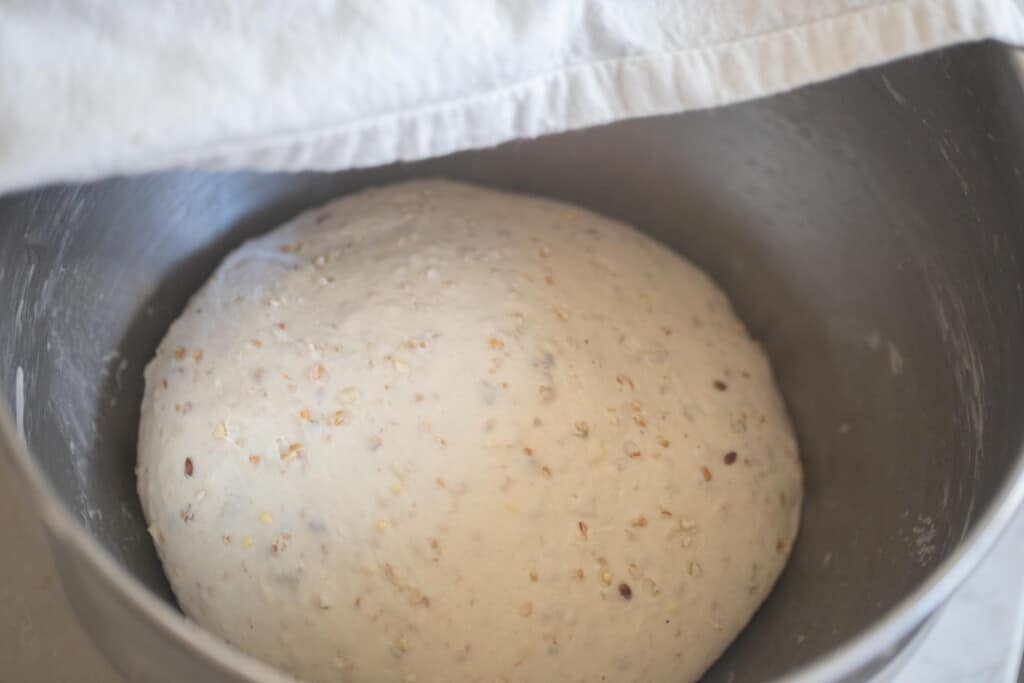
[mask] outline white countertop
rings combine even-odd
[[[61,587],[42,528],[10,474],[8,462],[0,458],[0,599],[0,681],[102,683],[117,683],[123,680],[96,650],[75,621]],[[902,683],[1016,683],[1024,639],[1024,511],[993,552],[945,608],[895,680]]]
[[[895,680],[910,683],[1017,683],[1024,649],[1024,511],[1021,511],[994,550],[942,610],[921,644]]]

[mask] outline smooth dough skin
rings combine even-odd
[[[673,682],[696,680],[746,624],[783,568],[798,527],[803,482],[794,436],[765,356],[734,315],[724,294],[694,265],[633,229],[569,205],[441,181],[426,181],[367,191],[310,211],[230,254],[172,327],[147,368],[139,443],[138,487],[156,548],[182,608],[190,618],[242,650],[308,681],[525,682]]]

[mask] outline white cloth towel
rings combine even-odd
[[[176,167],[330,170],[428,157],[622,119],[719,105],[774,93],[902,56],[960,42],[989,38],[1024,43],[1023,0],[422,0],[5,0],[0,6],[0,193],[57,181],[76,181]]]

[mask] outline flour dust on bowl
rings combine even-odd
[[[781,96],[715,111],[629,122],[412,164],[334,174],[168,174],[35,191],[0,199],[0,384],[11,410],[0,419],[3,446],[36,494],[70,599],[92,636],[123,672],[136,679],[216,681],[283,680],[281,674],[232,650],[184,619],[176,609],[135,496],[135,457],[144,368],[173,320],[229,250],[311,207],[367,187],[415,178],[442,177],[567,201],[637,227],[686,256],[718,282],[770,359],[796,431],[805,473],[804,513],[790,562],[761,609],[703,680],[864,680],[891,660],[990,547],[1022,496],[1021,459],[1024,322],[1020,264],[1024,262],[1024,194],[1018,160],[1024,159],[1021,85],[1015,52],[987,44],[928,55]]]

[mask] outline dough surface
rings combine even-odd
[[[151,534],[180,606],[191,619],[246,652],[309,681],[525,682],[542,681],[674,682],[698,679],[747,622],[779,576],[797,531],[803,483],[795,439],[764,354],[735,317],[724,294],[695,266],[633,229],[569,205],[442,181],[420,181],[362,192],[308,212],[231,253],[173,324],[147,369],[138,448],[138,487]]]

